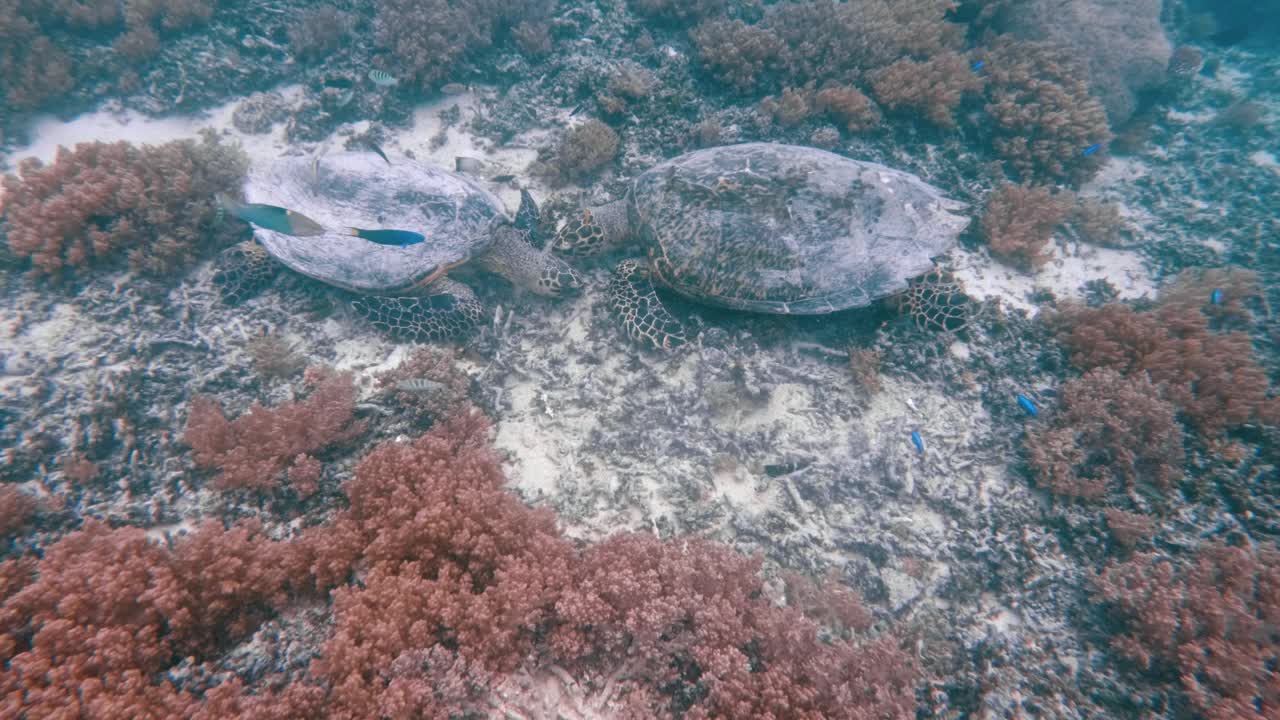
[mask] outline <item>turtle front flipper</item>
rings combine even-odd
[[[611,308],[620,318],[624,331],[634,341],[662,350],[673,349],[688,342],[683,325],[668,311],[658,296],[651,280],[649,270],[638,260],[625,260],[617,266],[615,276],[609,286],[609,303]]]
[[[266,249],[254,241],[250,240],[234,245],[222,251],[214,262],[215,271],[212,279],[225,303],[236,304],[255,294],[272,281],[277,269],[277,263],[271,258]]]
[[[432,342],[459,336],[473,329],[480,321],[483,314],[483,307],[469,286],[446,278],[440,278],[431,284],[432,294],[423,296],[360,296],[351,303],[356,311],[376,327],[398,339],[413,342]]]

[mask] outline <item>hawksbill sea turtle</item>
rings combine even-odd
[[[254,238],[224,251],[217,259],[214,279],[224,299],[235,303],[260,289],[272,278],[277,262],[302,275],[357,294],[352,307],[376,326],[403,340],[432,341],[461,334],[478,323],[484,311],[471,288],[446,276],[449,271],[473,260],[484,268],[540,295],[559,296],[576,291],[582,285],[578,274],[560,258],[537,249],[528,241],[538,225],[538,208],[526,190],[516,216],[510,217],[500,199],[475,180],[435,166],[402,158],[390,165],[375,153],[336,153],[319,157],[285,157],[252,168],[243,187],[245,202],[222,199],[223,206],[254,226]],[[382,244],[363,237],[418,238],[403,244]]]
[[[664,306],[654,289],[656,283],[693,300],[730,309],[777,314],[816,315],[862,306],[906,289],[908,281],[933,269],[933,258],[951,249],[970,219],[958,213],[965,207],[911,173],[813,148],[772,143],[748,143],[697,150],[660,163],[630,181],[626,198],[582,211],[559,231],[554,247],[563,254],[586,254],[631,241],[645,257],[620,263],[609,289],[610,303],[630,339],[663,350],[687,342],[683,326]]]

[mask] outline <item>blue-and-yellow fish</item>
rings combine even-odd
[[[1038,417],[1038,409],[1034,402],[1031,399],[1020,393],[1016,395],[1016,400],[1018,404],[1030,417]]]
[[[321,235],[328,231],[319,223],[301,214],[283,207],[264,204],[242,202],[220,193],[214,196],[220,209],[255,226],[289,235],[304,237]]]
[[[373,229],[347,228],[343,231],[349,235],[363,239],[367,241],[382,245],[400,247],[405,247],[424,242],[425,236],[419,233],[405,230],[389,229]]]
[[[913,430],[910,434],[911,441],[917,449],[919,453],[924,453],[925,449],[922,437],[918,431]]]

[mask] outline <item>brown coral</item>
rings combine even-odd
[[[966,94],[982,89],[983,79],[971,69],[969,60],[954,51],[947,51],[920,62],[905,58],[871,74],[872,86],[879,103],[892,110],[904,109],[915,111],[941,127],[951,128],[956,126],[955,112]]]
[[[230,190],[241,178],[248,162],[238,149],[220,145],[211,134],[198,143],[188,140],[138,148],[126,142],[78,144],[73,150],[59,148],[55,162],[47,167],[32,157],[20,162],[18,174],[5,176],[2,211],[7,221],[9,249],[17,256],[31,259],[31,274],[66,279],[85,269],[126,256],[132,270],[154,275],[168,274],[188,265],[218,237],[211,227],[215,217],[214,194]]]
[[[856,83],[868,72],[886,66],[903,57],[928,57],[958,45],[960,26],[946,21],[946,13],[955,6],[950,0],[867,0],[863,2],[836,3],[819,1],[783,3],[768,6],[761,21],[751,25],[738,20],[717,19],[702,23],[692,34],[701,58],[716,77],[742,92],[804,86],[812,82],[817,86]]]
[[[994,256],[1027,270],[1036,269],[1049,259],[1050,254],[1047,248],[1055,228],[1064,221],[1071,206],[1071,195],[1056,192],[1046,187],[1006,184],[991,194],[981,218],[981,229]]]
[[[1268,374],[1256,361],[1250,336],[1245,331],[1217,332],[1211,324],[1211,318],[1220,325],[1244,327],[1250,317],[1242,301],[1257,294],[1249,275],[1239,271],[1196,272],[1174,282],[1155,309],[1140,312],[1116,303],[1097,308],[1066,308],[1058,317],[1059,339],[1070,353],[1071,363],[1083,369],[1106,367],[1128,374],[1145,373],[1157,387],[1162,398],[1170,400],[1204,438],[1215,438],[1227,428],[1255,421],[1273,423],[1280,419],[1280,401],[1271,395]],[[1214,305],[1210,298],[1215,287],[1222,291],[1223,302]]]
[[[986,111],[995,122],[994,149],[1025,180],[1084,181],[1096,172],[1105,156],[1104,146],[1112,139],[1106,113],[1100,102],[1089,94],[1084,71],[1068,53],[1045,44],[1001,39],[979,55],[988,74]]]
[[[1098,594],[1120,626],[1112,647],[1145,670],[1177,672],[1186,700],[1205,720],[1236,720],[1280,715],[1280,675],[1276,671],[1280,650],[1280,554],[1272,547],[1247,548],[1212,545],[1200,550],[1189,563],[1181,563],[1153,554],[1142,554],[1127,562],[1109,567],[1098,579]]]
[[[1097,501],[1110,494],[1123,493],[1140,485],[1150,485],[1166,494],[1181,477],[1185,458],[1181,429],[1177,422],[1174,405],[1160,398],[1156,388],[1142,376],[1126,377],[1113,369],[1094,369],[1080,378],[1066,383],[1061,390],[1061,404],[1049,425],[1034,428],[1027,433],[1024,446],[1039,485],[1061,496]]]
[[[574,182],[588,177],[613,160],[617,153],[620,143],[619,135],[610,127],[601,121],[593,119],[571,128],[562,136],[554,152],[552,163],[548,169],[553,180],[561,183]]]
[[[273,487],[284,470],[292,465],[300,468],[289,476],[304,478],[308,487],[319,475],[308,456],[332,445],[346,442],[363,431],[365,423],[353,419],[355,393],[350,374],[319,368],[308,369],[305,381],[312,391],[306,399],[269,409],[255,403],[245,415],[229,421],[215,402],[204,396],[193,397],[184,438],[193,449],[195,463],[201,467],[219,470],[213,484],[220,489],[242,488],[263,489]],[[310,487],[297,488],[305,494]]]
[[[816,107],[838,118],[849,132],[862,132],[878,126],[882,118],[879,110],[870,98],[852,86],[844,85],[833,85],[824,88],[817,93],[814,99]]]

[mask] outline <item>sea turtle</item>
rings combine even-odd
[[[236,301],[259,289],[273,276],[274,260],[301,274],[359,295],[351,304],[376,326],[410,341],[435,340],[463,332],[478,322],[484,310],[470,288],[445,274],[470,260],[540,295],[559,296],[580,288],[579,275],[562,259],[534,248],[528,240],[538,225],[538,208],[526,190],[515,218],[509,217],[500,199],[473,179],[434,166],[402,158],[391,164],[375,153],[343,153],[312,157],[285,157],[253,168],[244,185],[245,202],[222,199],[223,206],[254,226],[254,239],[228,249],[219,256],[214,279],[227,300]]]
[[[559,231],[554,246],[565,254],[591,253],[630,239],[646,254],[644,260],[627,259],[620,264],[609,290],[610,302],[631,339],[666,350],[686,341],[684,330],[653,291],[655,282],[687,298],[726,308],[766,313],[816,315],[864,305],[907,288],[907,281],[932,269],[934,257],[950,249],[970,220],[956,212],[965,207],[910,173],[812,148],[772,143],[748,143],[697,150],[660,163],[630,181],[626,198],[582,211]]]

